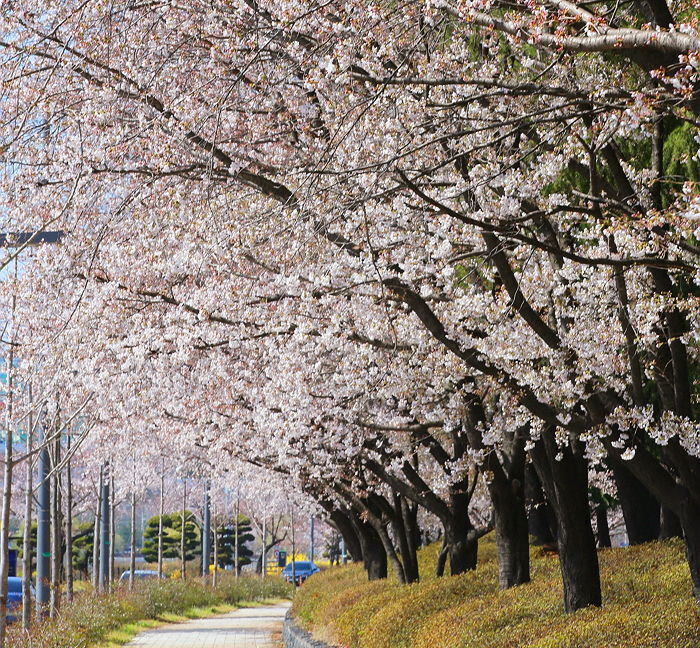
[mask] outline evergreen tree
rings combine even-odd
[[[182,518],[182,512],[176,512],[163,515],[163,558],[180,558],[180,553]],[[142,550],[142,554],[145,560],[150,563],[158,562],[158,538],[159,516],[155,515],[149,520],[144,531],[144,542]],[[193,512],[185,510],[185,560],[190,561],[200,552],[199,545],[200,531],[195,522]]]
[[[94,524],[91,522],[75,523],[74,521],[73,526],[72,557],[73,567],[75,571],[80,573],[83,578],[87,580],[88,576],[88,564],[92,559],[93,554],[94,532]]]
[[[219,567],[225,567],[234,564],[235,556],[236,532],[236,523],[238,528],[238,570],[251,563],[252,551],[247,545],[254,540],[250,519],[240,514],[237,521],[233,518],[218,526],[217,530],[218,540],[218,561]]]
[[[72,559],[74,570],[80,573],[83,578],[87,579],[89,562],[92,558],[93,548],[93,544],[94,526],[92,522],[77,522],[73,521]],[[32,521],[30,529],[30,539],[32,558],[31,568],[33,572],[36,568],[37,530],[37,521]],[[21,560],[23,556],[23,542],[16,540],[18,552],[18,560]],[[66,547],[65,538],[63,538],[61,548],[61,562],[65,554]],[[16,538],[21,538],[23,534],[23,529],[21,532]]]

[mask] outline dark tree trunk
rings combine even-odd
[[[346,549],[354,562],[359,562],[363,561],[362,547],[358,536],[348,515],[338,510],[333,510],[329,516],[332,523],[344,539]]]
[[[492,502],[494,511],[499,571],[499,588],[506,589],[529,581],[529,539],[524,487],[526,458],[524,438],[529,431],[529,426],[524,426],[505,442],[501,457],[493,448],[489,449],[484,446],[481,428],[486,422],[486,416],[481,399],[471,393],[467,398],[465,429],[471,446],[485,453],[483,468],[491,475],[487,485]]]
[[[697,604],[700,605],[700,505],[687,492],[682,499],[679,511],[679,518],[682,525],[686,548],[686,554],[690,571],[693,590],[693,594]]]
[[[407,583],[404,566],[398,554],[386,527],[382,524],[378,524],[375,528],[384,548],[388,559],[394,567],[395,574],[399,583],[403,585]]]
[[[461,574],[476,569],[478,552],[478,540],[474,535],[474,530],[472,529],[468,532],[461,531],[456,531],[452,529],[445,528],[445,536],[449,543],[448,551],[450,566],[450,573],[453,575]]]
[[[556,538],[556,518],[550,505],[547,501],[535,468],[531,463],[525,466],[525,485],[526,507],[528,518],[528,530],[533,539],[533,545],[554,545]]]
[[[436,577],[443,577],[445,568],[448,555],[448,548],[444,541],[441,550],[439,554],[436,562],[435,573]]]
[[[660,528],[658,536],[659,539],[679,538],[683,538],[683,529],[679,517],[669,508],[665,506],[661,506],[660,524]]]
[[[407,537],[412,554],[416,562],[416,572],[418,569],[417,553],[422,544],[422,534],[418,522],[418,512],[419,508],[417,504],[411,502],[405,498],[403,499],[405,511],[403,514],[408,533]]]
[[[451,575],[461,574],[477,568],[478,539],[468,515],[468,506],[471,496],[461,493],[453,493],[450,497],[450,505],[451,515],[449,521],[443,522],[445,542],[449,557]]]
[[[660,505],[644,485],[620,462],[611,462],[614,477],[617,485],[618,495],[624,518],[629,544],[634,545],[658,539],[660,528],[659,521]]]
[[[417,556],[417,546],[415,536],[415,523],[413,519],[414,515],[412,509],[408,505],[405,499],[397,494],[394,497],[394,505],[395,513],[393,525],[394,534],[399,546],[399,550],[403,567],[405,583],[407,584],[419,581],[419,574]]]
[[[412,582],[417,582],[419,579],[419,567],[417,554],[420,544],[420,534],[417,521],[417,517],[418,509],[417,505],[409,503],[405,498],[402,498],[401,507],[401,512],[406,533],[407,553],[404,563],[410,563],[410,572],[413,578]]]
[[[516,479],[511,481],[507,480],[494,479],[489,487],[494,509],[499,572],[499,587],[503,589],[529,582],[530,578],[529,569],[529,547],[528,526],[522,481]]]
[[[607,510],[606,506],[598,505],[595,512],[596,517],[597,533],[597,543],[599,548],[604,548],[611,547],[611,541],[607,514]]]
[[[564,607],[566,612],[572,612],[591,605],[600,606],[602,602],[598,560],[595,538],[592,530],[588,500],[587,462],[577,441],[570,439],[570,446],[559,447],[555,439],[553,429],[542,431],[542,436],[531,452],[537,472],[549,500],[554,507],[558,523],[557,544],[564,590]]]
[[[695,477],[700,471],[697,460],[675,445],[671,441],[666,448],[666,459],[679,473],[675,474],[665,466],[659,463],[658,459],[642,446],[638,447],[634,456],[629,462],[630,469],[647,487],[662,504],[662,533],[672,529],[674,516],[680,521],[686,546],[686,551],[695,599],[700,606],[700,502],[697,498],[698,482]],[[606,448],[611,456],[619,458],[620,450],[607,441]],[[678,475],[684,476],[683,481]]]
[[[570,508],[564,506],[559,513],[558,545],[565,599],[564,604],[566,612],[572,612],[587,606],[600,606],[602,602],[598,562],[594,537],[591,529],[588,506],[572,503]]]
[[[351,519],[359,542],[361,546],[361,551],[363,563],[368,576],[368,580],[372,581],[387,578],[388,572],[388,560],[386,551],[378,534],[369,524],[359,519],[357,515],[353,515]]]

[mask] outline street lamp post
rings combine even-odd
[[[50,465],[48,447],[43,447],[39,453],[38,460],[38,472],[39,482],[37,498],[37,559],[36,582],[36,602],[39,618],[49,602],[50,555],[50,485],[49,481]],[[59,243],[64,235],[64,231],[36,231],[34,232],[13,232],[0,233],[0,247],[15,248],[45,244]],[[45,443],[45,431],[40,442]],[[38,427],[43,431],[43,424]]]

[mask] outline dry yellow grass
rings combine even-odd
[[[481,542],[479,568],[473,573],[439,579],[432,575],[437,548],[432,545],[421,552],[422,582],[401,588],[392,580],[368,583],[360,566],[355,565],[328,571],[313,578],[301,589],[294,602],[293,612],[305,627],[344,648],[698,648],[700,644],[700,615],[691,594],[690,578],[681,541],[668,541],[627,548],[602,550],[600,556],[604,603],[603,609],[589,608],[567,616],[563,611],[561,582],[557,557],[532,551],[532,583],[505,591],[497,590],[497,569],[493,539],[487,538]]]

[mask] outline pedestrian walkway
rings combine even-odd
[[[239,609],[227,614],[170,625],[141,633],[127,644],[127,648],[276,648],[280,645],[280,637],[284,617],[290,604],[284,603],[279,605],[247,608]]]

